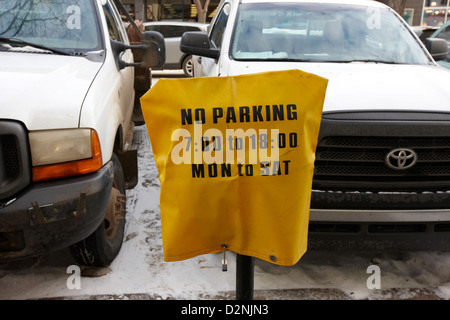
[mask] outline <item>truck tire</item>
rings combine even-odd
[[[126,193],[124,176],[122,167],[115,153],[112,158],[114,166],[114,178],[108,208],[103,221],[97,229],[87,238],[71,246],[70,251],[74,259],[80,264],[88,266],[105,267],[109,265],[115,258],[118,254],[121,248],[123,240],[125,222],[126,204],[125,193]]]

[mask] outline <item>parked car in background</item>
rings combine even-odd
[[[431,35],[431,38],[441,38],[446,40],[447,41],[448,49],[450,51],[450,26],[450,21],[449,21]],[[450,53],[449,51],[447,58],[444,60],[438,61],[438,65],[439,64],[447,68],[450,68]]]
[[[281,0],[222,0],[211,23],[208,33],[185,33],[181,42],[181,49],[190,54],[201,56],[199,66],[194,68],[195,76],[230,76],[296,68],[329,79],[316,152],[315,170],[312,187],[308,249],[357,250],[404,250],[449,249],[450,233],[450,91],[448,85],[450,70],[438,66],[435,61],[445,59],[447,55],[447,45],[444,39],[426,39],[425,46],[400,16],[392,9],[377,1],[351,0]]]
[[[156,22],[150,22],[144,23],[144,31],[158,31],[163,35],[166,47],[166,61],[162,69],[182,69],[186,75],[192,77],[193,73],[192,55],[181,52],[180,45],[181,38],[184,32],[189,31],[207,31],[208,24],[192,22],[172,21],[160,21]]]

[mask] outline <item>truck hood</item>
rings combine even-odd
[[[29,130],[35,130],[61,128],[72,128],[78,126],[82,105],[91,84],[102,64],[90,61],[82,57],[54,55],[35,53],[22,53],[0,52],[0,118],[18,120],[23,122]]]
[[[450,92],[447,87],[450,77],[450,70],[438,66],[414,65],[396,65],[369,63],[290,63],[270,62],[258,63],[254,62],[250,63],[235,62],[230,65],[228,74],[232,75],[277,70],[297,69],[329,79],[323,111],[327,112],[349,110],[414,110],[441,111],[450,112]]]

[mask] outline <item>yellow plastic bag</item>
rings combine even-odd
[[[251,256],[280,265],[289,266],[295,264],[306,251],[311,188],[316,147],[324,99],[328,80],[315,75],[296,70],[289,70],[237,76],[182,79],[161,79],[141,99],[142,109],[161,182],[160,203],[164,257],[165,261],[176,261],[191,258],[198,255],[223,251],[223,246],[239,254]]]

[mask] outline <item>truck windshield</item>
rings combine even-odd
[[[99,35],[99,24],[97,20],[96,9],[93,1],[87,0],[48,0],[44,1],[26,0],[2,0],[0,3],[0,38],[4,39],[0,42],[0,46],[7,47],[11,49],[28,45],[36,44],[36,47],[42,49],[46,48],[53,49],[57,52],[62,51],[69,53],[75,53],[99,50],[102,46]]]
[[[237,60],[257,60],[333,62],[352,62],[356,61],[382,63],[421,64],[429,64],[430,60],[411,33],[395,14],[384,8],[368,8],[364,6],[353,5],[302,3],[251,3],[240,5],[239,12],[234,28],[234,34],[231,46],[231,56]]]

